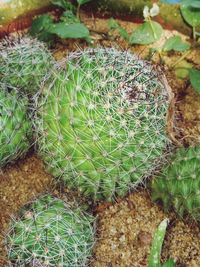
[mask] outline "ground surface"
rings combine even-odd
[[[162,255],[163,260],[172,256],[177,262],[177,266],[182,267],[196,267],[200,266],[200,228],[196,225],[192,225],[184,221],[178,220],[174,214],[165,214],[160,207],[152,203],[147,191],[143,189],[138,190],[138,192],[132,193],[128,197],[113,204],[103,203],[93,209],[93,212],[98,215],[98,231],[97,235],[98,239],[94,251],[91,267],[123,267],[130,266],[137,267],[146,266],[153,234],[156,228],[163,218],[170,217],[170,224],[168,228]],[[46,173],[42,162],[34,153],[30,153],[25,159],[19,161],[15,164],[4,169],[0,175],[0,228],[2,234],[0,238],[0,266],[6,266],[6,255],[3,246],[3,236],[6,231],[10,218],[14,214],[26,203],[40,194],[50,191],[58,194],[62,190],[62,197],[68,199],[75,194],[67,190],[56,188],[51,176]],[[170,86],[175,94],[176,102],[176,116],[179,120],[176,122],[177,138],[185,143],[195,143],[199,141],[200,127],[200,95],[193,90],[187,83],[187,81],[177,80],[174,75],[174,71],[167,71],[167,75]],[[112,36],[108,35],[107,21],[102,19],[93,19],[83,16],[84,20],[92,31],[95,43],[102,44],[107,46],[114,45],[127,48],[127,44],[116,35]],[[58,50],[55,54],[58,59],[62,57],[71,49],[75,49],[77,44],[67,41],[57,45]],[[197,50],[187,56],[188,60],[197,67],[200,63],[200,52]],[[148,47],[144,47],[138,46],[130,49],[144,57],[148,53]],[[181,56],[173,53],[169,56],[164,57],[168,67]],[[127,22],[120,22],[130,33],[136,25]],[[176,33],[166,31],[165,36],[162,41],[154,45],[158,47],[162,45],[166,38]],[[78,46],[85,46],[85,42],[79,42]],[[153,59],[156,63],[158,59],[156,55]]]

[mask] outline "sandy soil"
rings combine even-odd
[[[131,194],[126,198],[118,201],[112,205],[109,203],[102,203],[97,207],[93,207],[93,212],[98,216],[98,225],[97,242],[94,251],[91,267],[121,267],[130,266],[137,267],[146,266],[153,234],[156,228],[163,218],[168,217],[170,221],[162,254],[163,260],[172,257],[177,261],[177,266],[182,267],[195,267],[200,266],[200,228],[196,225],[191,225],[185,221],[178,220],[173,213],[165,214],[160,207],[152,203],[146,190],[142,189],[137,192]],[[6,231],[10,218],[15,213],[25,204],[38,195],[48,191],[60,194],[62,193],[62,197],[69,199],[73,196],[77,197],[76,193],[57,188],[51,176],[46,173],[42,162],[35,154],[31,153],[24,159],[19,161],[14,165],[6,167],[0,174],[0,227],[1,231],[0,242],[0,266],[6,266],[6,256],[3,244],[3,236]],[[169,83],[173,90],[176,100],[176,112],[178,120],[176,126],[178,130],[177,137],[185,143],[195,143],[199,141],[200,125],[200,110],[199,105],[200,99],[200,95],[193,90],[188,84],[186,80],[177,80],[174,75],[174,71],[167,71],[167,75]],[[92,19],[82,15],[83,19],[91,30],[94,40],[94,44],[99,44],[107,46],[114,45],[127,49],[129,45],[115,33],[111,35],[109,34],[106,20],[100,19]],[[58,43],[55,55],[57,59],[61,58],[71,50],[77,47],[77,42],[69,41],[63,41]],[[145,58],[148,55],[149,47],[136,46],[129,49]],[[200,64],[200,52],[196,50],[187,56],[188,60],[197,66]],[[169,56],[163,56],[168,67],[181,56],[177,54],[172,54]],[[162,40],[153,46],[160,47],[167,37],[178,33],[166,31]],[[136,26],[132,23],[124,22],[120,22],[130,33]],[[86,45],[84,41],[79,41],[78,46],[84,47]],[[154,62],[158,62],[158,56],[153,57]]]

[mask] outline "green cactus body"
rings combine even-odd
[[[43,43],[38,41],[37,39],[33,39],[28,37],[21,37],[23,38],[6,39],[0,42],[0,75],[1,81],[10,85],[18,88],[27,93],[32,94],[36,93],[42,81],[48,74],[54,62],[53,58]]]
[[[6,164],[13,161],[23,155],[27,151],[30,146],[30,140],[32,131],[31,130],[31,124],[27,116],[27,111],[28,101],[26,97],[21,95],[19,96],[16,90],[12,88],[10,92],[5,86],[1,85],[0,96],[0,167],[2,167]]]
[[[85,266],[91,253],[92,248],[94,244],[94,230],[92,224],[94,222],[94,218],[82,211],[80,207],[72,208],[61,200],[48,195],[45,196],[41,197],[22,210],[19,218],[13,220],[9,231],[6,237],[6,241],[8,253],[8,257],[11,263],[16,264],[13,266],[46,266],[73,267]]]
[[[151,174],[158,165],[163,156],[168,140],[165,134],[165,117],[168,105],[168,96],[164,87],[157,77],[158,75],[148,63],[127,52],[118,51],[114,49],[98,48],[94,50],[86,50],[70,54],[66,64],[66,71],[63,70],[53,73],[50,82],[45,84],[37,109],[37,115],[35,119],[39,150],[51,173],[57,177],[62,177],[69,187],[77,188],[87,196],[91,196],[95,199],[104,199],[111,200],[115,195],[124,196],[130,188],[136,186],[142,179]]]
[[[188,215],[195,220],[200,220],[200,147],[192,147],[187,149],[183,148],[178,149],[175,155],[171,159],[168,165],[161,171],[160,175],[153,180],[151,185],[152,195],[152,199],[155,201],[161,200],[163,204],[166,211],[170,210],[172,208],[176,211],[179,216],[183,218],[184,216]]]

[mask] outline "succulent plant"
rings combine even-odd
[[[168,164],[164,167],[159,176],[152,180],[151,186],[152,194],[152,199],[155,201],[161,201],[164,206],[164,209],[167,211],[173,208],[181,218],[189,215],[192,219],[200,221],[200,147],[196,146],[188,148],[179,148],[176,152],[172,157]]]
[[[8,163],[13,161],[23,155],[27,151],[30,146],[30,142],[32,134],[31,124],[27,116],[28,102],[27,97],[19,94],[15,88],[9,88],[2,84],[0,84],[0,168]]]
[[[149,258],[148,267],[175,267],[175,264],[173,259],[169,259],[163,264],[161,264],[161,254],[162,246],[164,239],[166,231],[166,230],[169,220],[166,218],[160,223],[154,234],[152,242],[150,254]]]
[[[168,106],[168,95],[164,86],[159,79],[158,74],[148,62],[140,60],[135,56],[126,51],[119,51],[113,48],[88,49],[71,53],[66,62],[66,70],[60,70],[52,74],[50,81],[45,84],[37,105],[35,123],[36,135],[40,154],[46,163],[50,172],[57,177],[62,177],[69,187],[78,189],[86,195],[94,198],[112,200],[116,195],[123,196],[157,168],[162,160],[166,147],[169,142],[165,132],[165,118]]]
[[[22,91],[30,94],[34,94],[38,89],[42,81],[48,73],[52,66],[54,62],[53,58],[51,54],[47,49],[44,44],[36,39],[33,39],[26,36],[19,38],[7,38],[0,42],[0,64],[1,66],[0,71],[0,75],[1,81],[8,84],[18,88]]]
[[[19,217],[14,219],[11,223],[11,225],[6,237],[6,245],[9,259],[11,264],[22,267],[29,266],[41,266],[78,267],[84,267],[88,261],[94,242],[94,228],[93,230],[94,217],[84,212],[82,208],[78,207],[72,207],[61,200],[50,195],[46,195],[41,197],[22,209]]]

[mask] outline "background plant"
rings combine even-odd
[[[168,222],[168,219],[164,219],[159,225],[157,229],[154,234],[152,242],[150,254],[149,259],[148,267],[175,267],[175,265],[174,261],[170,259],[166,262],[163,264],[161,264],[161,254],[162,246],[164,239]]]
[[[182,0],[180,4],[180,7],[181,13],[185,21],[192,27],[193,35],[193,39],[197,39],[195,38],[200,35],[200,33],[197,32],[196,29],[197,26],[200,26],[200,1],[198,0]]]
[[[61,38],[81,38],[87,40],[89,43],[91,40],[89,31],[85,25],[80,21],[80,6],[92,0],[77,0],[77,8],[73,5],[67,0],[52,0],[53,4],[64,10],[58,22],[55,22],[51,15],[44,15],[40,16],[33,21],[30,31],[30,34],[37,37],[40,40],[51,43],[54,39],[55,36],[59,36]]]
[[[158,23],[154,21],[152,21],[152,17],[153,17],[159,14],[159,8],[157,4],[155,2],[150,10],[148,6],[145,6],[143,12],[143,13],[145,21],[142,25],[138,26],[136,30],[131,34],[129,42],[131,43],[129,44],[140,44],[145,45],[153,43],[159,40],[163,32],[162,26]]]

